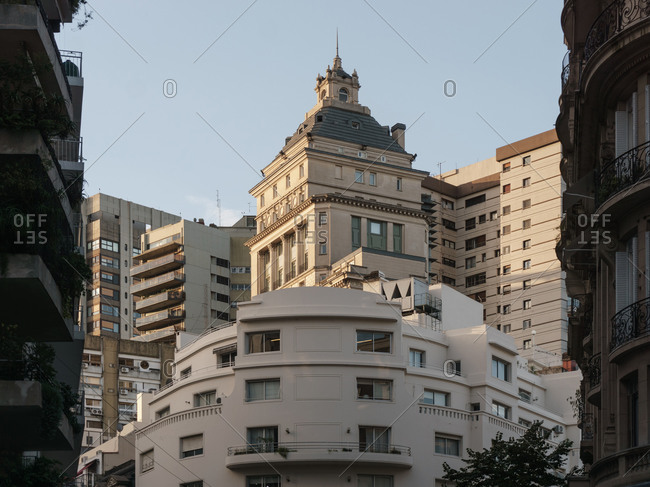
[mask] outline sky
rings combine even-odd
[[[316,74],[323,74],[335,55],[337,28],[343,68],[350,73],[356,68],[361,86],[359,98],[381,125],[406,124],[406,151],[418,154],[412,166],[434,175],[492,157],[496,148],[553,128],[559,109],[561,62],[566,51],[560,25],[562,0],[486,0],[444,1],[333,0],[318,3],[310,0],[170,1],[90,0],[87,7],[93,18],[80,30],[73,21],[56,34],[60,49],[83,51],[84,98],[81,130],[85,163],[85,195],[101,192],[192,219],[203,218],[209,223],[231,225],[244,214],[255,214],[255,201],[247,192],[262,179],[260,170],[270,163],[316,102]]]

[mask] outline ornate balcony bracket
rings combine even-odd
[[[648,311],[648,307],[650,303],[650,298],[645,298],[627,307],[615,314],[612,318],[612,335],[610,347],[610,352],[637,338],[650,334],[650,317]]]

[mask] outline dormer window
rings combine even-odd
[[[360,123],[357,121],[352,121],[351,124],[352,128],[355,129],[359,130],[360,128]]]
[[[346,88],[340,88],[339,93],[339,100],[343,102],[347,102],[349,94]]]

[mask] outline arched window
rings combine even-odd
[[[343,88],[340,88],[339,93],[339,99],[340,101],[347,102],[348,98],[348,93],[347,89]]]
[[[324,99],[326,95],[326,91],[324,89],[321,93],[320,99],[322,100]]]

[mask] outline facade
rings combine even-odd
[[[0,111],[11,114],[0,121],[0,249],[1,258],[0,289],[3,304],[0,314],[3,337],[2,369],[0,373],[0,428],[5,462],[15,462],[12,468],[30,464],[26,456],[49,456],[66,465],[78,454],[81,437],[72,432],[70,410],[52,409],[52,396],[62,399],[61,383],[69,386],[74,392],[78,390],[83,331],[73,319],[78,303],[77,292],[84,284],[77,271],[83,272],[83,257],[79,253],[79,218],[84,166],[82,158],[80,133],[83,84],[80,52],[59,51],[54,36],[62,22],[71,22],[73,13],[70,3],[64,0],[47,1],[47,11],[40,2],[0,2]],[[52,365],[55,374],[27,370],[27,349],[23,356],[11,356],[11,344],[21,345],[26,342],[50,344],[56,353]],[[46,427],[45,411],[58,420]],[[15,326],[15,336],[7,335],[5,326]],[[69,264],[82,264],[78,270]]]
[[[84,434],[83,445],[85,449],[94,448],[103,441],[114,437],[123,426],[136,419],[137,409],[136,405],[137,393],[156,391],[170,379],[171,367],[174,357],[174,345],[162,343],[148,343],[131,340],[124,340],[108,336],[97,336],[87,335],[82,358],[82,382],[84,394]]]
[[[430,214],[422,210],[420,185],[427,173],[411,168],[415,156],[406,152],[404,139],[405,125],[397,123],[392,128],[381,126],[370,114],[370,109],[358,103],[359,80],[356,71],[351,75],[343,70],[341,59],[336,55],[332,68],[328,67],[325,77],[318,75],[316,88],[317,102],[291,137],[286,138],[284,147],[268,166],[263,169],[264,179],[249,191],[257,200],[257,235],[246,243],[250,247],[252,295],[280,288],[324,284],[337,272],[345,274],[351,267],[356,268],[354,274],[376,270],[380,267],[388,278],[398,278],[412,276],[427,277],[426,242]]]
[[[580,356],[585,376],[582,386],[585,408],[582,424],[582,459],[589,466],[588,479],[577,485],[607,486],[622,485],[648,485],[650,478],[647,455],[650,438],[650,411],[648,400],[648,302],[650,298],[650,239],[648,163],[648,147],[650,143],[650,9],[647,1],[576,1],[566,1],[562,14],[562,24],[568,51],[562,73],[562,91],[559,116],[556,124],[563,151],[561,170],[567,185],[558,254],[566,274],[567,290],[572,299],[570,314],[570,347]]]
[[[430,252],[432,281],[445,283],[484,304],[484,319],[486,323],[514,337],[520,354],[545,366],[558,365],[567,351],[567,301],[561,266],[556,259],[555,248],[561,219],[563,182],[559,170],[561,151],[554,129],[497,149],[495,157],[443,174],[439,177],[425,179],[423,189],[436,203],[436,245]]]
[[[180,331],[198,335],[211,326],[230,321],[230,239],[228,233],[200,222],[183,221],[146,232],[141,237],[141,253],[133,257],[134,263],[129,272],[132,278],[131,293],[136,298],[135,309],[140,316],[136,318],[135,325],[141,340],[160,340],[175,341],[175,332]]]
[[[143,425],[136,434],[136,480],[138,486],[175,485],[275,486],[296,484],[316,486],[353,485],[365,486],[440,485],[443,461],[459,468],[466,448],[483,449],[499,431],[506,437],[521,435],[532,421],[540,420],[552,431],[551,442],[578,438],[579,432],[567,398],[574,395],[580,379],[580,372],[536,376],[528,372],[527,362],[519,357],[512,337],[482,324],[482,305],[441,284],[430,286],[414,278],[384,283],[380,294],[355,290],[320,287],[291,288],[262,294],[240,305],[237,323],[212,331],[177,351],[174,379],[169,386],[153,393],[143,408]],[[566,469],[579,463],[577,451],[570,455]],[[382,295],[393,297],[390,303]]]
[[[99,193],[83,201],[82,212],[85,229],[84,235],[87,261],[92,271],[92,289],[85,295],[85,307],[82,311],[82,319],[87,333],[128,339],[139,333],[133,326],[138,313],[134,305],[134,299],[130,292],[130,268],[134,265],[133,256],[141,253],[140,236],[150,229],[155,229],[180,221],[180,217],[159,210],[107,195]]]

